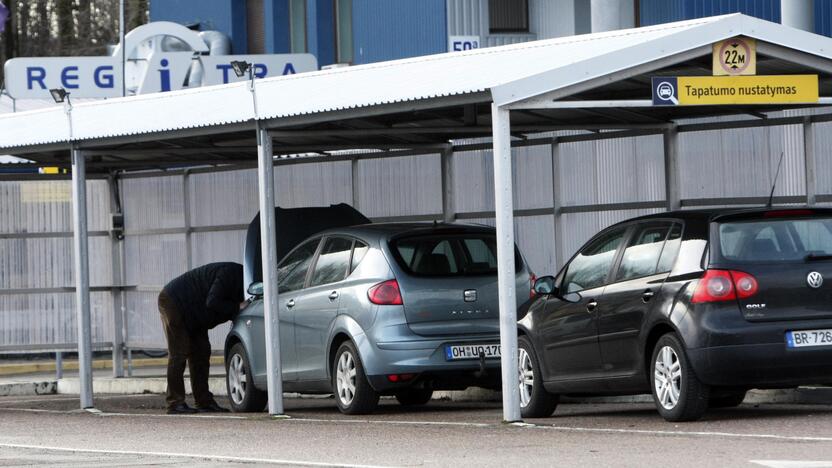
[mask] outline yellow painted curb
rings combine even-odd
[[[56,372],[56,362],[39,362],[37,363],[0,364],[0,376],[38,373],[47,372]],[[132,359],[132,367],[155,367],[167,365],[167,358],[144,358],[142,359]],[[95,360],[92,364],[92,369],[108,369],[112,368],[112,360]],[[78,370],[78,361],[63,361],[63,370]],[[212,365],[220,365],[224,364],[224,358],[221,356],[212,356],[210,360]]]

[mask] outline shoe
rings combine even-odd
[[[167,414],[171,415],[182,414],[194,414],[198,412],[198,410],[194,408],[189,407],[186,403],[181,403],[167,409]]]
[[[211,404],[203,406],[198,406],[196,410],[201,413],[226,413],[230,412],[229,410],[220,406],[216,402],[212,402]]]

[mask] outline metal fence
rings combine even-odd
[[[122,340],[127,348],[163,348],[165,344],[155,300],[163,283],[189,269],[212,261],[242,261],[245,229],[257,210],[255,169],[202,168],[189,170],[120,175],[118,179],[125,225],[123,241],[110,235],[110,213],[117,211],[112,179],[90,180],[89,190],[93,341],[103,350]],[[630,217],[665,210],[665,160],[663,135],[640,131],[619,133],[562,132],[514,142],[515,234],[520,248],[536,274],[552,273],[590,236],[607,225]],[[350,154],[348,160],[328,161],[312,158],[282,159],[275,164],[276,198],[280,207],[291,207],[351,203],[373,220],[452,220],[493,224],[494,197],[491,153],[486,140],[457,141],[452,152],[382,158],[379,153]],[[753,128],[724,128],[750,125],[729,118],[687,123],[678,127],[680,188],[683,207],[755,204],[765,202],[781,152],[785,156],[776,194],[779,203],[804,203],[811,197],[819,203],[832,202],[832,113],[788,111],[759,120]],[[69,182],[0,181],[0,328],[0,351],[74,349],[75,323],[72,284]],[[211,331],[212,345],[221,348],[227,325]]]

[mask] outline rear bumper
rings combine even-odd
[[[447,345],[492,344],[499,343],[499,335],[484,337],[444,337],[440,339],[405,341],[407,342],[367,343],[369,353],[363,353],[364,365],[371,387],[380,392],[390,392],[400,388],[415,387],[430,388],[436,390],[460,390],[472,386],[491,388],[499,388],[500,358],[489,358],[481,362],[477,359],[447,361],[445,351]],[[393,374],[414,374],[413,378],[404,382],[390,382],[388,376]]]
[[[795,349],[787,348],[784,342],[771,344],[750,344],[691,349],[687,351],[692,366],[698,378],[708,385],[719,386],[735,386],[751,388],[781,388],[832,382],[832,346],[811,348]]]

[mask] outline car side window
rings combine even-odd
[[[306,242],[289,254],[278,266],[278,289],[279,293],[294,291],[302,288],[305,282],[307,271],[317,249],[320,239],[318,238]]]
[[[578,254],[567,267],[562,285],[566,293],[577,292],[603,285],[610,271],[617,250],[623,239],[626,228],[620,228],[605,234],[591,243]]]
[[[623,253],[622,258],[616,277],[616,281],[622,281],[656,274],[657,268],[664,244],[671,227],[669,223],[649,224],[637,227],[635,233],[631,238]]]
[[[670,272],[673,268],[674,263],[680,249],[682,237],[682,225],[678,223],[674,223],[668,236],[663,248],[656,272],[659,273]]]
[[[328,237],[325,242],[314,267],[310,283],[310,287],[332,283],[343,280],[346,276],[349,268],[352,245],[352,239],[340,237]]]
[[[354,244],[351,262],[350,274],[354,271],[363,259],[369,249],[368,245],[360,240],[356,240]]]

